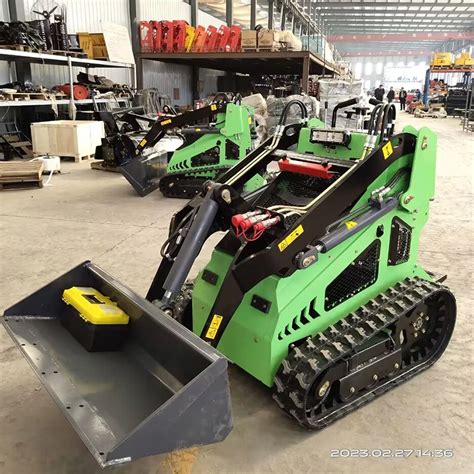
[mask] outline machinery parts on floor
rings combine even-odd
[[[426,110],[421,109],[423,108],[418,108],[414,110],[414,116],[418,118],[447,118],[447,114],[445,108],[441,106],[431,106],[426,108]]]
[[[424,270],[417,261],[420,234],[428,219],[429,205],[434,196],[437,136],[427,128],[406,127],[400,134],[390,135],[390,106],[383,105],[373,114],[373,130],[379,130],[373,146],[367,146],[367,133],[351,132],[350,143],[321,140],[327,130],[318,118],[286,125],[282,122],[273,135],[214,181],[208,181],[197,196],[172,217],[168,238],[161,247],[162,260],[145,300],[87,261],[5,311],[4,326],[101,465],[107,466],[174,449],[224,440],[232,426],[225,357],[273,390],[274,400],[285,413],[306,428],[319,430],[431,366],[442,354],[451,339],[457,309],[453,294],[443,284],[444,279]],[[62,299],[63,290],[76,286],[96,289],[130,316],[128,338],[117,351],[94,353],[94,358],[60,325],[68,307]],[[186,280],[207,238],[217,231],[226,232],[193,283]],[[280,170],[272,181],[251,193],[243,193],[246,182],[274,163]]]
[[[121,168],[123,174],[140,196],[145,196],[158,188],[165,197],[189,198],[201,191],[203,185],[206,181],[215,179],[242,159],[251,151],[255,132],[253,111],[250,107],[241,105],[238,95],[230,102],[226,94],[217,95],[211,104],[192,111],[163,119],[153,123],[147,134],[136,144],[129,135],[123,135],[120,140],[123,158]],[[156,145],[162,140],[168,137],[170,133],[183,138],[182,145],[171,154],[156,150]],[[255,178],[253,186],[260,186],[264,179]],[[195,124],[204,120],[209,122],[205,125]]]

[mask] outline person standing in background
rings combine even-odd
[[[407,92],[405,91],[403,87],[401,87],[399,94],[400,110],[405,110],[406,100],[407,96]]]
[[[380,85],[374,92],[375,99],[380,100],[378,101],[383,101],[383,98],[385,94],[385,89],[384,89],[382,84],[380,84]]]
[[[395,96],[395,92],[393,88],[394,87],[390,87],[390,89],[388,93],[387,94],[387,99],[389,103],[393,102]]]

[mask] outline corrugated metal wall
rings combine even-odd
[[[9,14],[8,9],[7,0],[0,0],[0,21],[8,21],[9,19]],[[8,82],[9,80],[8,66],[6,62],[0,62],[0,84]],[[0,111],[0,116],[2,113],[0,109]]]
[[[161,92],[170,96],[175,104],[180,105],[192,105],[192,97],[191,68],[186,66],[169,64],[145,60],[143,63],[143,84],[145,88],[155,87]],[[191,12],[190,5],[180,0],[138,0],[138,20],[172,20],[181,19],[191,22]],[[179,100],[173,100],[174,94],[174,89],[179,89]]]
[[[129,27],[129,4],[128,0],[62,0],[58,3],[66,5],[67,11],[67,24],[69,33],[83,32],[102,32],[101,21],[107,21],[123,25]],[[68,76],[66,67],[56,66],[32,65],[32,77],[34,82],[49,87],[67,82]],[[118,83],[130,83],[130,75],[128,70],[124,70],[103,68],[104,69],[91,69],[91,73],[108,77]],[[30,14],[33,5],[36,0],[24,0],[25,4],[25,12],[29,19],[34,19],[39,17],[35,14]],[[74,76],[82,69],[74,68]]]
[[[129,0],[60,0],[67,8],[67,17],[68,31],[76,33],[80,31],[97,32],[102,31],[101,21],[109,21],[129,27]],[[179,99],[175,102],[180,105],[191,105],[192,99],[191,68],[186,66],[166,64],[152,61],[144,61],[144,87],[154,87],[173,98],[175,89],[179,89]],[[181,0],[138,0],[138,20],[166,20],[183,19],[189,22],[191,14],[190,5]],[[49,87],[68,82],[67,68],[58,66],[32,65],[33,82]],[[217,71],[203,69],[199,72],[203,87],[201,93],[203,97],[217,91],[217,77],[224,73]],[[110,69],[91,69],[94,74],[103,75],[119,83],[128,83],[130,79],[129,71]],[[198,11],[198,22],[206,27],[211,24],[218,27],[224,22],[204,12]],[[6,19],[7,9],[7,0],[0,0],[0,19]],[[0,78],[5,77],[8,81],[7,65],[0,63]],[[30,12],[35,0],[24,0],[25,12]],[[36,15],[27,13],[27,19],[34,19]],[[74,76],[82,69],[74,68]]]
[[[206,97],[215,93],[218,92],[217,83],[218,77],[225,75],[225,72],[221,71],[206,69],[201,69],[199,78],[202,85],[202,89],[200,93],[200,97]],[[205,26],[212,25],[218,27],[226,24],[226,23],[215,17],[211,15],[206,12],[200,10],[198,13],[198,24]]]
[[[192,105],[192,97],[191,68],[186,66],[167,64],[150,61],[144,61],[144,87],[156,87],[165,94],[169,95],[173,99],[173,92],[175,88],[179,88],[180,94],[180,99],[175,101],[179,105]],[[139,20],[174,20],[181,19],[191,22],[191,12],[190,5],[180,0],[139,0]],[[205,69],[200,69],[200,79],[203,89],[200,93],[200,97],[206,97],[210,94],[217,92],[217,77],[224,74],[223,72]],[[225,23],[213,16],[199,10],[198,15],[198,23],[203,26],[213,25],[218,27]]]

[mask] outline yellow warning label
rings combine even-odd
[[[250,126],[252,123],[252,118],[250,117],[248,117],[248,122]]]
[[[168,120],[165,120],[159,123],[163,126],[169,124],[172,122],[171,119],[166,119]]]
[[[391,156],[393,152],[393,148],[391,142],[389,142],[381,148],[383,153],[384,159],[386,159]]]
[[[141,147],[145,146],[147,142],[147,141],[144,137],[144,140],[143,138],[139,144]]]
[[[212,104],[210,107],[212,111],[213,111],[217,110],[217,106],[216,104]]]
[[[280,252],[282,252],[300,236],[304,231],[302,225],[299,225],[296,229],[289,234],[286,238],[281,241],[278,245]]]
[[[345,224],[346,228],[349,230],[357,226],[359,224],[355,221],[347,221]]]
[[[223,318],[224,317],[219,315],[215,314],[212,319],[212,320],[205,337],[208,339],[215,339],[218,330],[221,324]]]

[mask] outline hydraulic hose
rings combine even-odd
[[[224,101],[226,102],[228,101],[228,97],[227,93],[223,92],[218,92],[214,97],[212,100],[213,102],[217,102],[219,99]]]
[[[381,140],[388,140],[393,132],[394,126],[394,122],[396,114],[396,110],[394,104],[390,103],[385,106],[384,110],[382,123],[381,130]]]
[[[254,160],[248,164],[234,176],[228,180],[225,184],[231,185],[247,172],[248,170],[275,150],[278,145],[283,134],[285,124],[290,107],[297,104],[301,111],[303,121],[306,121],[308,117],[308,112],[306,107],[303,102],[295,99],[290,101],[285,105],[275,132],[269,144],[260,154],[256,156]]]
[[[359,100],[359,98],[352,98],[337,104],[334,109],[332,115],[331,128],[335,128],[337,121],[337,113],[339,109],[347,107],[358,104]]]
[[[302,119],[304,120],[308,118],[308,113],[307,109],[305,105],[302,101],[296,99],[288,102],[285,106],[280,117],[279,124],[280,126],[285,125],[288,114],[290,109],[293,105],[297,105],[300,109],[301,111]]]

